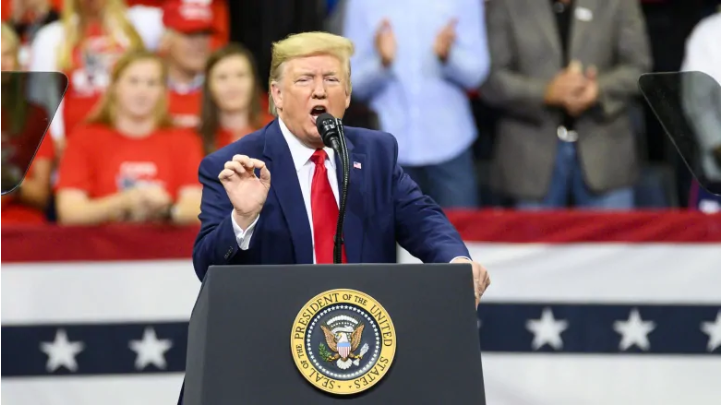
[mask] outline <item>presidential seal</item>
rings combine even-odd
[[[323,391],[340,395],[353,394],[369,389],[383,378],[392,364],[396,347],[396,336],[393,324],[387,312],[375,299],[360,291],[345,289],[338,289],[321,293],[309,301],[301,310],[295,320],[291,336],[291,350],[296,366],[304,377],[312,384]]]

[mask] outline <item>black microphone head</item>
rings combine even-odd
[[[337,140],[339,137],[339,132],[336,119],[332,115],[328,113],[321,113],[317,118],[316,123],[318,131],[320,135],[325,146],[329,147],[333,147],[331,140],[335,137]]]

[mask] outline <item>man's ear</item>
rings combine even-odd
[[[276,81],[272,81],[270,89],[274,104],[277,110],[283,109],[283,94],[281,90],[280,84]]]
[[[350,105],[351,99],[351,94],[349,93],[347,93],[346,96],[345,104],[345,108],[348,109]]]

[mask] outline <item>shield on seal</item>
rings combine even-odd
[[[351,350],[351,343],[347,341],[343,342],[341,342],[337,343],[337,349],[340,356],[344,359],[348,358],[349,354]]]

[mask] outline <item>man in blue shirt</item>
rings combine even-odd
[[[478,88],[487,76],[490,64],[484,22],[484,0],[449,0],[429,2],[414,0],[348,0],[343,35],[353,41],[356,48],[352,63],[353,96],[358,99],[367,102],[378,115],[381,129],[396,135],[399,146],[399,162],[425,193],[432,197],[441,207],[477,207],[478,193],[471,147],[477,136],[477,131],[466,91]]]

